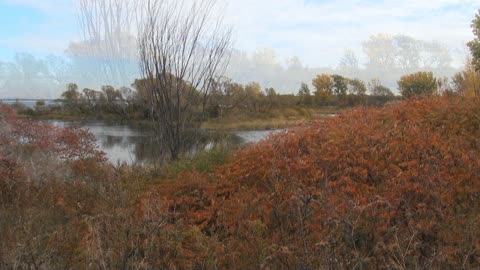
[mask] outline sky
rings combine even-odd
[[[405,34],[421,40],[436,40],[448,46],[455,60],[454,64],[460,65],[467,53],[465,43],[472,39],[470,24],[480,6],[480,0],[392,0],[388,1],[370,0],[219,0],[225,2],[225,22],[233,27],[234,44],[237,49],[251,52],[259,48],[274,48],[281,59],[297,55],[303,63],[310,67],[333,67],[337,65],[345,50],[350,49],[361,55],[361,44],[370,36],[378,33],[397,34]],[[62,55],[71,41],[79,39],[75,0],[0,0],[0,61],[12,60],[16,52],[27,52],[39,57],[51,54]]]

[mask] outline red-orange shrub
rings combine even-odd
[[[211,172],[184,172],[172,179],[160,179],[154,184],[148,185],[131,172],[121,170],[115,176],[100,164],[91,163],[91,144],[68,138],[49,139],[27,131],[27,141],[19,130],[15,139],[1,134],[11,134],[19,125],[9,124],[7,130],[0,129],[0,173],[11,179],[2,186],[0,214],[0,265],[36,268],[202,269],[475,269],[480,267],[480,163],[478,156],[480,145],[480,101],[472,99],[432,97],[410,100],[380,108],[359,108],[347,111],[336,117],[322,120],[273,135],[261,143],[250,146],[233,154],[226,163]],[[65,160],[73,181],[67,181],[54,174],[43,174],[51,178],[48,183],[39,186],[27,181],[32,175],[25,163],[26,147],[35,152],[44,150]],[[22,203],[14,204],[17,198],[11,194],[24,194]],[[54,145],[70,145],[78,150],[65,149]],[[20,142],[19,150],[11,146],[10,142]],[[8,112],[1,121],[10,121]],[[76,163],[86,157],[86,162]]]
[[[480,267],[480,162],[478,158],[480,147],[480,104],[477,99],[435,98],[414,99],[380,108],[357,108],[330,119],[279,133],[258,144],[236,153],[226,165],[219,168],[215,174],[182,176],[165,192],[159,190],[158,196],[167,196],[171,212],[192,226],[200,226],[203,232],[223,247],[227,255],[221,260],[225,267],[238,269],[263,267],[268,269],[311,268],[413,269],[451,269]],[[185,178],[190,184],[184,189]]]

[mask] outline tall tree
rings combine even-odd
[[[341,73],[345,76],[350,77],[358,77],[360,68],[359,66],[359,62],[358,58],[353,50],[349,49],[347,49],[344,53],[344,55],[340,61],[339,69]]]
[[[348,80],[348,94],[353,95],[363,96],[367,94],[366,93],[367,89],[364,81],[357,79],[352,79]]]
[[[409,97],[423,95],[431,95],[437,92],[438,86],[437,81],[432,72],[418,72],[402,76],[398,82],[398,86],[401,93],[403,97]]]
[[[145,4],[145,14],[139,29],[139,36],[138,40],[141,72],[145,80],[145,85],[150,95],[152,116],[157,128],[157,134],[168,148],[173,159],[177,159],[185,143],[185,131],[193,126],[198,110],[209,96],[216,78],[220,77],[226,66],[227,53],[230,45],[231,35],[231,29],[223,29],[221,16],[212,12],[216,6],[216,0],[202,0],[191,3],[187,1],[165,1],[147,0]]]
[[[474,33],[474,39],[467,44],[470,49],[472,56],[472,62],[474,66],[476,71],[480,71],[480,10],[479,10],[471,24],[473,35]]]
[[[320,104],[326,102],[329,97],[333,94],[334,84],[333,80],[331,75],[327,74],[320,74],[315,77],[312,81],[312,85],[315,87],[316,91],[314,92],[316,100],[317,103]]]
[[[260,109],[260,103],[264,95],[261,88],[260,84],[256,82],[251,82],[245,86],[246,100],[247,103],[255,113],[258,113]]]
[[[394,69],[396,65],[395,60],[397,53],[397,49],[394,42],[393,38],[391,36],[384,34],[378,34],[370,37],[367,41],[362,44],[364,53],[368,56],[367,68],[373,71],[385,72]]]
[[[333,81],[333,93],[338,96],[341,97],[343,97],[347,95],[348,87],[348,79],[340,75],[335,74],[331,76]]]
[[[464,70],[455,74],[452,79],[453,86],[453,90],[457,93],[463,96],[471,97],[480,96],[480,72],[476,70],[474,64],[473,66],[473,61],[469,61],[464,69]]]
[[[311,95],[309,87],[307,84],[302,82],[300,88],[298,92],[298,95],[300,99],[300,104],[309,106],[312,102],[311,99]]]
[[[419,68],[421,53],[422,46],[421,42],[411,37],[404,35],[397,35],[393,38],[397,49],[397,53],[396,60],[399,67],[402,71],[407,72],[414,70]]]
[[[387,87],[383,85],[382,85],[381,81],[377,78],[375,79],[373,79],[368,82],[368,88],[372,96],[382,96],[393,97],[394,95],[392,91]]]

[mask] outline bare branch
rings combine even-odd
[[[140,68],[151,98],[153,119],[157,125],[159,134],[169,147],[173,158],[177,157],[183,143],[183,133],[202,117],[205,101],[209,96],[212,90],[212,82],[224,72],[226,67],[231,37],[231,29],[223,30],[221,16],[212,13],[216,5],[216,0],[201,0],[190,4],[185,1],[164,1],[146,0],[144,18],[139,26],[138,36]]]

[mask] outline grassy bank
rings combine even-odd
[[[342,110],[337,107],[321,107],[317,108],[295,107],[288,108],[273,109],[267,113],[251,113],[231,114],[224,117],[209,119],[202,124],[203,128],[217,130],[259,130],[278,129],[290,127],[326,117],[328,117],[333,114],[337,114]]]
[[[227,131],[246,130],[259,130],[278,129],[290,127],[334,114],[340,113],[341,108],[332,106],[320,107],[313,107],[293,106],[295,107],[273,108],[264,112],[253,112],[247,113],[245,112],[231,113],[223,117],[209,118],[202,123],[201,127],[210,130],[223,130]],[[74,113],[59,109],[45,110],[37,110],[26,108],[17,108],[17,111],[22,115],[35,120],[48,120],[71,121],[102,121],[106,123],[124,123],[134,125],[152,125],[151,121],[147,119],[124,119],[115,114],[104,114],[100,116],[90,115],[79,113]]]

